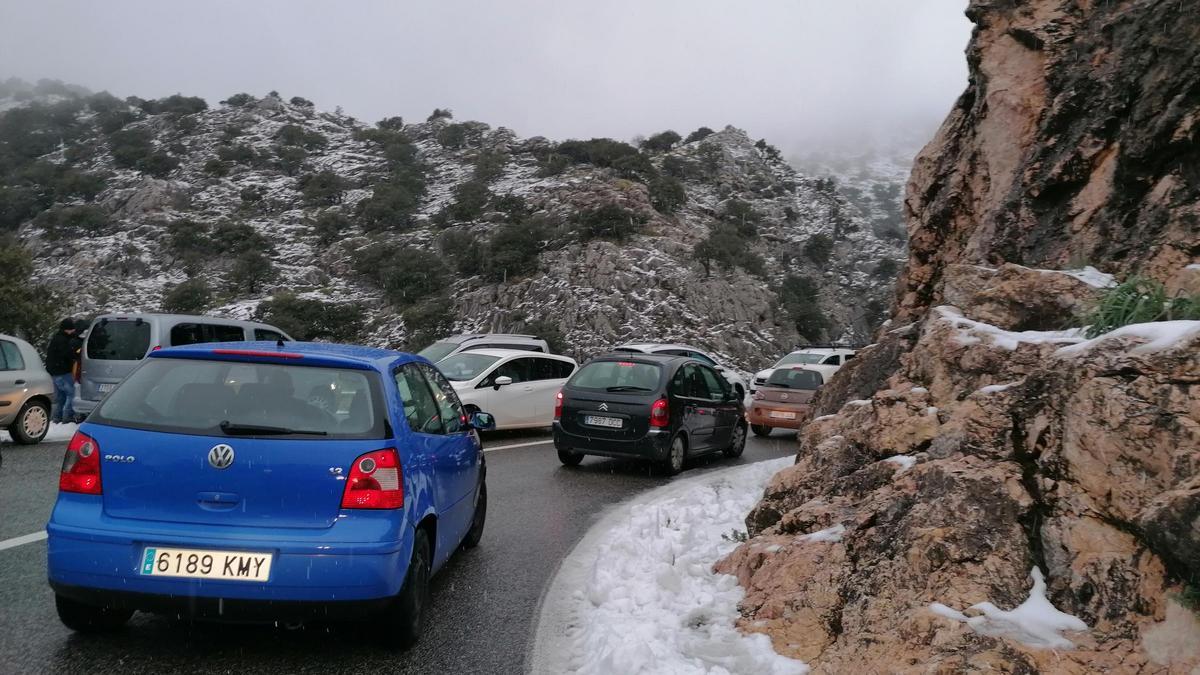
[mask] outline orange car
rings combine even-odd
[[[753,432],[759,436],[768,436],[773,428],[798,429],[807,414],[812,397],[824,381],[821,373],[801,367],[777,369],[754,393],[752,405],[747,416]]]

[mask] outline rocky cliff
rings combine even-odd
[[[202,310],[237,317],[264,316],[264,302],[285,291],[322,304],[322,317],[356,317],[362,329],[333,335],[397,348],[453,330],[549,330],[561,333],[564,346],[579,357],[631,339],[685,341],[707,347],[749,371],[796,345],[808,320],[823,317],[828,326],[805,331],[811,339],[862,338],[884,317],[904,238],[877,236],[863,215],[828,182],[798,175],[771,146],[734,128],[698,131],[687,139],[659,135],[639,148],[607,139],[562,144],[477,122],[455,122],[444,110],[417,124],[393,118],[371,127],[342,114],[317,111],[305,99],[238,95],[213,107],[187,96],[148,101],[100,95],[77,97],[56,88],[53,104],[0,105],[0,134],[46,142],[33,152],[0,142],[0,150],[26,153],[1,164],[6,189],[32,203],[24,218],[5,212],[34,256],[37,276],[65,292],[70,311],[155,310],[180,283],[196,283]],[[87,191],[74,189],[80,175],[95,184]]]
[[[718,565],[745,586],[742,628],[771,635],[776,651],[807,660],[816,672],[1198,672],[1200,650],[1200,321],[1171,321],[1133,325],[1085,341],[1080,318],[1116,280],[1098,271],[1054,272],[1088,263],[1122,278],[1141,273],[1179,290],[1200,291],[1195,121],[1200,114],[1200,20],[1179,2],[1031,2],[972,2],[968,11],[976,27],[968,52],[972,84],[915,165],[906,201],[911,247],[894,321],[819,394],[814,417],[800,433],[797,464],[776,475],[747,521],[751,539]]]

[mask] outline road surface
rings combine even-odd
[[[577,469],[561,467],[545,434],[502,433],[486,438],[490,509],[483,541],[476,550],[457,553],[434,579],[432,612],[421,642],[409,652],[397,654],[377,647],[361,625],[307,626],[297,629],[251,625],[187,624],[173,619],[138,613],[123,632],[102,636],[77,636],[58,623],[45,572],[46,543],[40,536],[54,501],[65,443],[46,443],[28,448],[4,443],[0,480],[0,673],[107,673],[161,675],[184,673],[358,673],[371,672],[428,673],[524,673],[541,598],[560,562],[608,506],[670,481],[639,463],[588,457]],[[683,476],[794,453],[795,434],[778,431],[770,439],[750,438],[743,456],[735,461],[719,456],[693,463]]]

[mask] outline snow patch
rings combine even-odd
[[[826,415],[818,416],[811,421],[818,422],[827,420],[835,418],[838,415],[834,414],[828,414]]]
[[[1080,269],[1068,270],[1037,270],[1046,273],[1060,273],[1077,279],[1092,287],[1103,289],[1111,288],[1117,286],[1117,281],[1113,275],[1101,272],[1097,269],[1091,266],[1086,266]]]
[[[808,672],[805,663],[775,654],[765,634],[742,634],[734,627],[744,592],[733,576],[713,573],[712,566],[738,544],[721,535],[744,527],[743,517],[754,505],[772,474],[793,463],[789,457],[685,479],[640,496],[615,508],[589,530],[582,543],[565,559],[545,598],[536,636],[532,669],[533,673],[696,673],[799,674]]]
[[[1004,330],[990,324],[966,318],[959,309],[951,306],[939,306],[935,310],[940,318],[951,323],[960,333],[954,338],[959,344],[966,345],[977,344],[983,340],[980,336],[988,338],[995,347],[1010,351],[1016,350],[1021,343],[1038,344],[1042,343],[1059,344],[1074,344],[1083,341],[1084,329],[1078,328],[1061,331],[1023,331],[1017,332]]]
[[[852,406],[862,406],[871,405],[871,399],[859,399],[857,400],[852,400],[848,401],[845,405]]]
[[[985,394],[990,394],[999,393],[1005,391],[1011,387],[1020,383],[1017,381],[1007,382],[1007,383],[987,385],[977,390],[978,393]]]
[[[928,389],[924,387],[919,386],[913,387],[910,391],[915,394],[924,394],[928,393]]]
[[[945,618],[965,623],[977,633],[994,637],[1009,638],[1029,647],[1069,650],[1074,648],[1074,643],[1061,635],[1060,631],[1085,631],[1089,628],[1083,621],[1072,615],[1059,611],[1045,598],[1045,583],[1040,569],[1034,567],[1030,574],[1034,583],[1028,599],[1014,610],[1004,611],[989,602],[980,602],[967,609],[981,613],[970,617],[941,603],[934,603],[929,606],[930,611]]]
[[[915,465],[917,461],[917,458],[907,455],[898,455],[883,459],[884,462],[893,464],[899,467],[895,474],[898,475],[905,473]]]
[[[1058,349],[1055,354],[1065,356],[1073,356],[1084,354],[1097,345],[1110,339],[1129,337],[1142,342],[1128,351],[1134,354],[1145,354],[1179,347],[1187,343],[1200,339],[1200,321],[1190,320],[1176,320],[1159,322],[1126,325],[1108,332],[1093,339]]]
[[[78,425],[73,423],[52,423],[46,435],[41,441],[45,443],[56,442],[65,442],[70,440],[78,429]],[[13,441],[7,431],[0,430],[0,442],[9,441]]]
[[[831,527],[816,532],[803,535],[797,538],[799,541],[814,542],[827,542],[831,543],[841,541],[842,536],[846,530],[845,525],[838,524]]]

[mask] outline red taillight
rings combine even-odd
[[[561,390],[556,394],[556,398],[554,412],[554,420],[560,420],[561,418],[563,406],[563,394]]]
[[[357,458],[352,464],[343,495],[341,507],[347,509],[391,509],[402,508],[404,500],[403,475],[398,454],[395,449],[385,449],[367,453]]]
[[[100,471],[100,449],[95,440],[81,432],[76,432],[69,443],[63,462],[59,482],[60,491],[87,494],[102,494]]]
[[[663,398],[657,400],[652,404],[650,418],[650,427],[664,428],[669,426],[669,411],[667,399]]]

